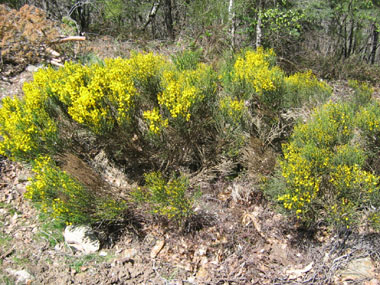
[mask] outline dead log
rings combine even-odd
[[[86,37],[84,36],[71,36],[63,38],[62,38],[55,40],[49,43],[53,44],[62,43],[72,41],[85,41],[86,39]]]

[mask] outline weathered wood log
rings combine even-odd
[[[86,39],[86,37],[84,36],[71,36],[63,38],[62,38],[55,40],[49,43],[52,43],[50,44],[62,43],[72,41],[85,41]]]

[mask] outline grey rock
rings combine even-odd
[[[25,270],[14,270],[10,268],[6,269],[6,272],[11,275],[16,277],[17,281],[17,283],[26,283],[26,282],[34,280],[34,276],[33,276],[28,272]]]
[[[375,267],[370,257],[365,257],[367,258],[362,258],[353,260],[348,263],[346,267],[339,272],[339,273],[341,280],[346,281],[353,281],[367,278],[371,279],[375,277]]]
[[[39,66],[30,65],[28,66],[27,66],[26,70],[29,72],[35,72],[43,66],[39,65]]]
[[[86,254],[97,252],[100,248],[100,242],[95,235],[91,228],[91,227],[85,225],[77,226],[71,226],[66,227],[64,234],[65,242],[71,247],[77,250]]]

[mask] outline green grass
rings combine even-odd
[[[70,267],[70,268],[74,269],[77,273],[81,273],[81,267],[87,265],[91,263],[100,263],[111,260],[111,259],[115,257],[113,255],[101,256],[97,253],[93,253],[95,254],[90,254],[78,257],[72,256],[67,256],[67,261]]]
[[[0,254],[3,254],[11,248],[12,237],[9,235],[0,232]],[[0,263],[1,266],[3,261],[3,260],[1,258]]]
[[[40,230],[36,233],[35,238],[38,242],[40,240],[44,240],[48,241],[50,246],[53,247],[58,244],[64,241],[63,233],[65,226],[65,224],[61,222],[55,221],[57,220],[52,220],[50,216],[42,212],[39,216],[39,220],[41,223]]]
[[[8,214],[14,215],[15,213],[20,214],[22,214],[10,204],[4,203],[5,202],[0,202],[0,209],[4,209],[8,211],[10,213]]]

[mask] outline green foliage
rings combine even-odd
[[[283,207],[308,226],[312,226],[315,222],[324,221],[338,228],[342,226],[347,228],[356,226],[374,208],[379,209],[379,193],[378,189],[379,177],[367,168],[368,158],[368,151],[361,142],[367,138],[357,137],[364,124],[358,120],[369,106],[364,105],[360,112],[355,112],[356,106],[351,103],[328,103],[315,111],[314,115],[305,123],[299,123],[295,128],[289,143],[283,145],[284,158],[280,162],[284,186],[280,191],[275,191],[271,194],[280,201]],[[377,213],[370,217],[376,217]]]
[[[69,267],[73,269],[78,273],[82,272],[84,266],[88,266],[93,263],[98,264],[102,263],[103,262],[108,261],[113,257],[108,255],[103,257],[96,253],[94,254],[89,254],[81,256],[66,256],[66,262],[68,263]]]
[[[48,213],[41,212],[39,215],[39,220],[41,223],[40,229],[39,230],[36,234],[36,238],[37,240],[42,239],[47,240],[49,243],[51,247],[53,247],[58,244],[64,241],[63,232],[64,229],[66,225],[67,224],[63,222],[52,218]]]
[[[63,16],[61,22],[62,20],[62,28],[65,35],[69,36],[73,35],[77,35],[79,32],[79,27],[75,20],[67,16]]]
[[[189,187],[189,181],[185,176],[173,177],[168,181],[158,172],[153,172],[145,175],[145,180],[146,184],[144,188],[139,187],[135,190],[134,195],[135,198],[138,202],[148,204],[153,213],[181,223],[193,214],[193,197],[188,197],[186,193]]]
[[[179,52],[172,56],[171,57],[172,60],[177,69],[180,71],[191,69],[196,69],[199,62],[200,62],[202,56],[202,52],[201,48],[196,50],[186,50]]]
[[[357,106],[363,106],[367,104],[371,101],[372,97],[373,89],[366,83],[362,83],[355,80],[349,80],[348,82],[350,87],[354,90],[353,99],[353,104]]]
[[[302,107],[303,105],[316,106],[318,103],[325,102],[327,98],[331,96],[332,90],[328,84],[318,80],[312,73],[309,69],[309,71],[300,73],[296,73],[292,75],[288,76],[284,78],[285,87],[284,104],[284,108],[289,108]]]
[[[98,198],[96,194],[91,192],[67,174],[59,169],[49,157],[41,157],[34,161],[33,172],[36,174],[31,179],[31,184],[27,187],[27,191],[25,197],[32,200],[41,208],[42,212],[48,214],[55,219],[69,224],[77,224],[88,223],[106,220],[111,220],[122,214],[126,206],[122,201],[117,202],[109,198]]]
[[[273,37],[273,33],[278,35],[280,34],[283,36],[287,35],[292,36],[296,38],[300,35],[300,31],[302,28],[301,21],[304,19],[305,15],[299,11],[291,9],[285,10],[278,8],[280,7],[271,8],[266,10],[263,14],[264,19],[263,20],[263,24],[268,26],[268,34]]]

